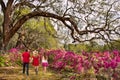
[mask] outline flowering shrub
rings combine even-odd
[[[12,63],[13,65],[11,66],[20,65],[21,65],[21,57],[19,53],[20,52],[19,49],[15,48],[13,48],[9,50],[9,54],[10,62],[14,62]]]
[[[47,52],[49,59],[53,61],[50,61],[50,67],[52,67],[57,70],[65,70],[69,71],[68,69],[73,72],[80,73],[84,72],[84,73],[89,71],[89,70],[93,68],[94,70],[94,74],[98,75],[99,74],[105,74],[109,76],[110,77],[115,77],[111,75],[112,74],[114,75],[116,73],[116,69],[117,69],[120,62],[120,52],[117,50],[115,50],[111,52],[107,51],[103,52],[89,52],[91,53],[85,52],[83,51],[81,55],[79,55],[75,53],[69,51],[59,50],[51,50]],[[109,74],[110,72],[111,74]]]

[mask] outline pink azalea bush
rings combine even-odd
[[[21,65],[21,57],[19,53],[20,53],[20,50],[17,48],[12,48],[8,51],[9,53],[10,62],[14,62],[12,64],[12,66],[18,65]]]
[[[54,68],[55,69],[60,71],[68,69],[73,72],[78,73],[82,73],[83,70],[84,72],[89,71],[92,67],[94,70],[94,74],[97,74],[101,72],[101,70],[104,71],[108,70],[106,71],[110,72],[108,71],[113,71],[112,74],[115,74],[115,71],[118,67],[120,63],[120,52],[118,50],[114,50],[110,52],[111,51],[99,52],[85,52],[83,51],[81,55],[79,55],[75,53],[70,51],[60,50],[51,50],[47,52],[49,59],[53,61],[50,61],[50,67]],[[109,75],[109,74],[110,73],[106,74]]]

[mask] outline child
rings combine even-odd
[[[43,71],[46,72],[47,71],[48,63],[47,56],[45,52],[44,52],[42,56],[42,63]]]
[[[38,52],[39,51],[34,50],[36,51],[33,51],[32,62],[33,67],[34,65],[36,76],[38,73],[39,64],[40,62],[39,63],[40,59]]]

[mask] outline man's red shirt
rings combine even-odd
[[[22,56],[24,64],[25,63],[29,63],[30,59],[29,61],[30,55],[30,53],[28,52],[23,52]]]

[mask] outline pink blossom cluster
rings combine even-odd
[[[19,49],[15,48],[12,48],[8,51],[10,52],[9,55],[10,61],[15,62],[20,58],[20,54],[17,53],[19,53]]]
[[[19,51],[19,49],[15,48],[11,48],[9,51],[9,52],[14,53],[18,53]]]
[[[51,60],[53,61],[50,61],[50,67],[52,67],[58,70],[62,70],[66,68],[67,67],[68,67],[74,71],[76,72],[80,72],[84,70],[88,70],[92,68],[93,66],[95,73],[100,72],[98,71],[102,68],[103,69],[113,69],[117,68],[120,63],[120,52],[118,50],[114,50],[110,52],[111,51],[99,52],[85,52],[83,51],[81,55],[75,53],[70,51],[60,50],[51,50],[47,52],[50,59]]]
[[[75,71],[79,71],[77,70],[81,71],[81,70],[83,66],[82,67],[83,60],[82,56],[81,56],[70,51],[58,50],[50,50],[48,53],[48,55],[50,59],[50,61],[52,57],[52,61],[50,63],[50,67],[52,67],[58,70],[61,70],[67,68],[65,67],[69,67],[69,68],[74,70]]]

